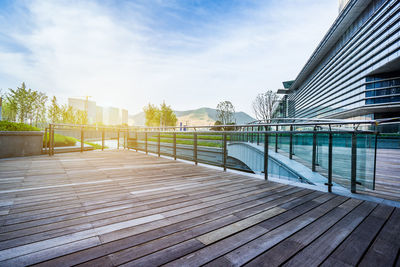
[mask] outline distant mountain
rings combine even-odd
[[[216,109],[204,107],[199,109],[183,111],[174,111],[178,119],[178,125],[180,121],[185,125],[212,125],[217,119],[217,113]],[[143,111],[139,113],[134,115],[129,115],[129,124],[132,125],[141,126],[145,125],[145,116]],[[256,120],[244,112],[235,112],[236,124],[245,124]]]

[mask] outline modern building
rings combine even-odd
[[[121,124],[121,120],[120,113],[119,109],[114,107],[107,107],[103,108],[103,124],[106,125],[119,125]]]
[[[284,113],[285,117],[355,119],[376,119],[400,116],[400,0],[348,0],[350,1],[339,1],[343,9],[316,49],[294,81],[285,89],[279,91],[285,95],[281,104],[287,106]]]
[[[128,111],[125,109],[121,109],[114,107],[106,107],[96,106],[96,102],[83,99],[72,98],[68,98],[68,105],[74,109],[88,112],[88,124],[96,124],[113,125],[128,124]]]
[[[88,121],[89,124],[93,124],[96,123],[96,111],[97,113],[96,106],[96,102],[87,100],[88,99],[68,98],[68,105],[72,107],[72,108],[76,110],[87,111]]]
[[[101,124],[105,123],[103,121],[103,108],[100,106],[96,106],[96,124]]]
[[[350,0],[339,0],[339,14],[341,12],[349,1]]]
[[[121,124],[127,125],[128,123],[128,110],[124,109],[121,109],[121,115],[120,113],[121,119]]]

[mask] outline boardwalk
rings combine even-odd
[[[302,188],[254,179],[249,177],[128,151],[90,152],[62,154],[52,157],[42,156],[0,160],[0,266],[14,266],[36,264],[47,266],[66,266],[80,264],[94,266],[155,266],[164,264],[168,266],[263,266],[314,266],[319,264],[345,266],[389,266],[398,263],[400,240],[400,209]]]

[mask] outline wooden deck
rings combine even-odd
[[[388,199],[398,201],[400,201],[400,149],[377,149],[376,175],[376,186],[375,191],[369,191],[369,194]]]
[[[245,176],[128,151],[96,151],[90,152],[7,159],[0,160],[0,266],[15,266],[37,264],[47,266],[85,265],[90,266],[155,266],[165,264],[169,266],[263,266],[310,266],[321,265],[354,266],[391,266],[399,263],[400,233],[400,209],[368,202],[302,188],[254,179]]]

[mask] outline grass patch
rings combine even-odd
[[[75,146],[77,139],[76,139],[72,137],[62,135],[55,133],[54,135],[54,139],[55,147],[71,146]],[[49,133],[47,133],[47,147],[49,147],[50,143]],[[45,146],[45,137],[44,135],[43,142],[43,146]]]
[[[92,146],[95,149],[102,149],[102,146],[99,144],[94,143],[86,141],[84,141],[84,145],[85,144]],[[71,137],[72,138],[77,142],[81,142],[80,139],[78,139]],[[109,147],[105,146],[104,145],[104,149],[106,149]]]
[[[213,147],[217,147],[221,148],[222,146],[222,144],[216,143],[214,142],[198,141],[197,144],[199,146]],[[193,145],[193,140],[178,140],[177,138],[176,143],[178,144]],[[160,143],[173,143],[173,141],[172,139],[160,138]],[[148,141],[158,142],[158,138],[149,138]]]
[[[199,135],[198,134],[197,139],[202,140],[223,140],[223,136],[221,135]],[[195,135],[191,134],[177,134],[176,137],[178,139],[193,139]],[[161,134],[160,137],[169,138],[173,138],[173,134]],[[228,140],[230,140],[230,136],[228,134],[227,139]]]
[[[90,142],[86,142],[86,141],[83,143],[91,146],[95,149],[102,149],[102,146],[99,144],[94,143]],[[106,149],[109,147],[105,146],[104,145],[104,149]]]

